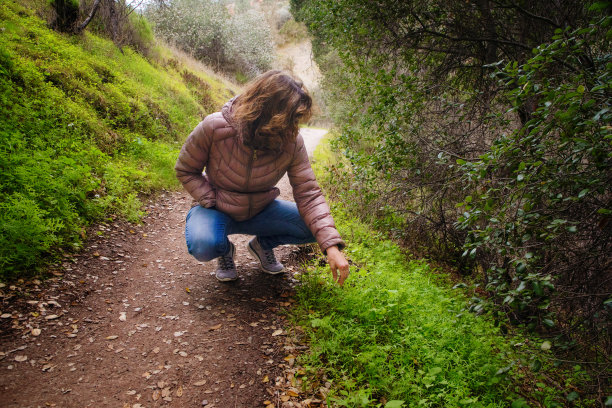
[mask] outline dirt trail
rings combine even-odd
[[[2,288],[0,308],[0,406],[5,407],[214,407],[257,407],[267,400],[277,407],[301,407],[301,403],[288,401],[281,405],[274,383],[290,363],[284,358],[294,350],[285,341],[285,323],[280,312],[291,304],[293,259],[297,250],[294,245],[276,249],[277,256],[291,269],[284,277],[262,274],[244,246],[250,237],[237,235],[229,237],[237,246],[237,262],[240,280],[229,284],[219,283],[214,276],[215,261],[202,264],[187,254],[184,238],[184,219],[192,200],[183,192],[163,194],[147,208],[149,214],[141,227],[115,221],[100,225],[90,232],[91,239],[82,253],[65,261],[55,278],[44,284],[36,281],[24,283],[18,288]],[[305,129],[303,134],[311,151],[325,131]],[[283,198],[291,199],[290,187],[286,178],[280,184]]]
[[[299,43],[291,43],[280,48],[276,51],[279,57],[278,65],[282,68],[291,71],[303,81],[306,88],[312,91],[318,87],[321,74],[318,67],[313,58],[310,40],[306,40]]]

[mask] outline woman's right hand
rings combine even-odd
[[[327,248],[326,252],[329,265],[332,272],[333,278],[341,287],[345,281],[349,275],[349,264],[344,256],[335,244],[334,246]]]

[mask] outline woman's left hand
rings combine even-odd
[[[326,250],[328,262],[333,275],[333,279],[337,281],[341,287],[349,275],[349,264],[344,256],[337,246],[332,246]]]

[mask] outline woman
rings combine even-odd
[[[247,249],[260,263],[263,271],[270,274],[284,273],[284,266],[276,260],[273,248],[283,244],[302,244],[316,241],[326,255],[335,280],[342,285],[349,273],[348,263],[341,251],[345,244],[336,229],[327,204],[315,179],[298,125],[310,117],[312,101],[301,82],[280,71],[268,71],[248,85],[244,93],[234,98],[223,106],[222,111],[207,116],[190,135],[183,146],[175,167],[178,178],[197,203],[188,213],[185,234],[189,253],[202,262],[218,258],[217,279],[221,281],[232,281],[238,278],[234,262],[235,248],[226,236],[233,234],[246,234],[256,236],[248,244]],[[286,172],[289,176],[295,203],[277,199],[280,191],[275,186]]]

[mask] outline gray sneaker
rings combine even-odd
[[[223,282],[236,280],[238,277],[236,267],[234,262],[235,252],[235,246],[230,241],[230,249],[227,254],[222,256],[218,258],[218,266],[215,275],[218,280]]]
[[[276,260],[273,250],[266,250],[262,248],[259,242],[256,237],[249,242],[247,246],[249,251],[260,263],[263,272],[270,274],[277,274],[281,273],[285,271],[284,265]]]

